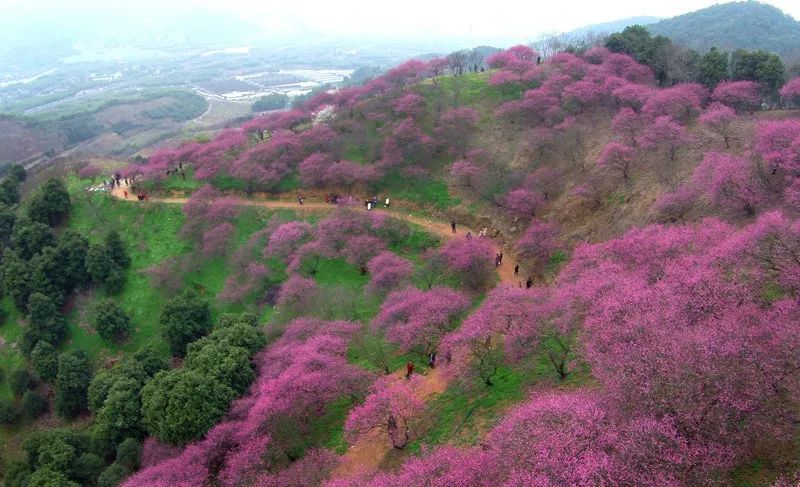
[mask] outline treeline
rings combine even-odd
[[[17,344],[29,363],[9,373],[7,379],[14,398],[0,400],[0,423],[8,425],[36,419],[50,409],[49,390],[53,391],[52,409],[57,416],[69,420],[91,411],[94,425],[80,433],[63,428],[35,433],[24,441],[25,458],[5,464],[5,486],[60,485],[115,486],[138,467],[141,442],[148,434],[177,445],[200,437],[223,416],[231,401],[245,391],[256,374],[250,359],[267,342],[254,315],[225,315],[213,326],[209,303],[190,290],[166,302],[160,316],[160,330],[173,355],[186,358],[182,368],[170,370],[168,356],[151,344],[94,375],[94,366],[84,350],[59,351],[69,332],[63,307],[73,293],[93,287],[105,296],[97,302],[92,313],[94,330],[106,341],[122,341],[132,329],[131,319],[113,298],[122,290],[131,259],[119,234],[112,229],[101,241],[92,244],[80,233],[63,227],[72,206],[64,181],[50,178],[20,204],[19,184],[27,178],[22,167],[14,166],[0,183],[0,244],[3,248],[0,266],[0,288],[25,317],[23,332]]]
[[[605,46],[613,52],[624,53],[632,56],[635,60],[652,68],[660,86],[669,86],[683,82],[699,82],[712,90],[719,82],[727,80],[744,80],[758,82],[762,89],[762,96],[765,102],[772,104],[779,102],[778,91],[785,81],[785,66],[780,56],[761,50],[752,51],[738,49],[730,53],[713,48],[703,54],[679,45],[662,35],[652,36],[645,26],[629,26],[621,32],[610,35],[605,42]]]

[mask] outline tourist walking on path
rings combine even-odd
[[[455,220],[452,220],[450,224],[452,233],[455,234],[456,232],[456,224]]]
[[[516,277],[519,273],[519,264],[516,264],[514,268],[514,274]]]
[[[431,368],[435,368],[436,354],[435,350],[433,353],[432,351],[429,357],[428,364],[428,366]]]
[[[530,289],[532,286],[533,282],[531,277],[528,277],[527,281],[526,282],[526,289]]]
[[[410,378],[413,373],[414,365],[413,363],[409,361],[406,366],[406,375],[405,377],[407,380],[410,379]]]

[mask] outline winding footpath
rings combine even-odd
[[[384,432],[375,430],[363,436],[342,456],[342,461],[334,472],[336,477],[350,477],[377,469],[392,447]],[[393,208],[375,208],[373,212],[385,215],[420,226],[429,232],[446,240],[464,237],[468,231],[477,236],[476,230],[458,225],[456,234],[452,233],[450,223],[421,217]],[[335,210],[338,206],[334,204],[315,201],[306,201],[301,205],[295,200],[274,200],[237,198],[241,206],[252,206],[276,209],[289,209],[299,212],[318,212]],[[441,368],[434,368],[427,371],[416,387],[415,392],[420,399],[426,400],[435,394],[439,394],[445,391],[448,385],[448,378]],[[504,255],[503,263],[496,269],[501,282],[517,286],[521,278],[514,275],[513,268],[514,264],[513,257]],[[149,196],[149,202],[167,204],[185,204],[189,199],[184,197],[157,197]],[[149,204],[137,200],[135,195],[129,194],[127,199],[123,192],[125,188],[115,187],[111,193],[114,198],[138,204]],[[503,249],[490,239],[489,240],[495,254],[500,253]],[[401,376],[405,373],[405,367],[393,374]]]

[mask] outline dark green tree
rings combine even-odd
[[[21,397],[31,387],[33,380],[31,373],[26,368],[18,368],[9,376],[9,386],[13,394],[17,397]]]
[[[71,418],[87,408],[87,392],[92,376],[91,366],[84,352],[80,351],[62,354],[59,358],[58,372],[55,387],[55,408],[58,415],[65,418]]]
[[[32,350],[31,355],[31,362],[37,374],[41,380],[48,382],[53,381],[56,377],[58,369],[58,352],[51,344],[45,341],[38,341]]]
[[[211,342],[200,344],[196,342],[189,345],[184,367],[202,374],[230,387],[238,394],[245,392],[255,376],[248,351],[244,348]]]
[[[0,246],[4,247],[10,245],[14,227],[17,219],[16,213],[11,207],[4,205],[0,205]]]
[[[742,49],[738,49],[731,54],[730,65],[731,77],[735,80],[748,80],[760,83],[765,95],[775,98],[784,81],[784,67],[783,62],[779,56],[767,52],[763,50],[753,51],[749,51]]]
[[[135,438],[127,438],[119,444],[117,448],[116,458],[116,462],[119,463],[129,470],[134,471],[138,469],[139,467],[142,450],[142,443]]]
[[[698,65],[698,81],[711,90],[720,82],[729,78],[728,65],[728,53],[720,51],[715,47],[712,47],[709,51],[702,56]]]
[[[46,467],[37,469],[27,480],[27,487],[80,487],[79,483],[72,481],[70,481],[68,477],[62,473]]]
[[[71,206],[69,194],[64,183],[61,179],[54,178],[50,178],[34,193],[29,202],[27,214],[32,220],[44,223],[50,226],[55,226],[69,213]]]
[[[7,177],[0,181],[0,203],[10,206],[16,205],[20,200],[19,182],[15,178]]]
[[[9,176],[14,178],[20,183],[24,182],[27,178],[27,173],[23,166],[16,164],[12,164],[9,169]]]
[[[131,261],[126,248],[119,234],[116,230],[111,230],[107,236],[105,242],[110,257],[120,268],[125,269],[130,268]]]
[[[24,353],[30,353],[38,341],[45,341],[55,346],[62,341],[66,335],[67,331],[67,326],[65,318],[58,310],[51,298],[40,293],[33,293],[30,297],[28,305],[28,326],[24,333],[23,340],[21,347]]]
[[[132,362],[142,367],[144,372],[148,378],[152,377],[158,372],[169,368],[170,362],[168,358],[163,352],[159,350],[152,344],[147,344],[133,354],[132,358]]]
[[[104,299],[97,303],[95,307],[95,315],[94,328],[103,339],[109,341],[118,341],[122,339],[130,333],[132,327],[130,318],[112,299]]]
[[[16,252],[7,249],[4,253],[3,260],[0,266],[0,273],[2,276],[2,287],[5,293],[10,296],[17,308],[21,310],[27,309],[28,302],[32,289],[32,285],[30,271],[27,262],[20,257]]]
[[[24,416],[29,419],[36,419],[47,410],[47,400],[39,393],[35,391],[29,390],[23,394],[21,401],[21,411]]]
[[[142,390],[142,416],[149,433],[170,444],[181,445],[200,437],[222,418],[235,394],[231,388],[213,379],[191,370],[173,370],[159,372]]]
[[[0,424],[10,425],[15,423],[19,419],[20,413],[16,406],[10,399],[6,398],[0,398]]]
[[[266,337],[262,331],[246,323],[240,323],[226,327],[214,330],[210,335],[195,342],[199,344],[204,341],[208,340],[218,343],[223,346],[241,347],[247,350],[250,355],[254,354],[265,346],[266,342]],[[195,344],[191,344],[190,348]]]
[[[97,454],[91,453],[83,453],[75,460],[75,478],[84,486],[96,484],[98,478],[105,468],[105,465],[102,459]]]
[[[89,246],[86,257],[86,267],[88,274],[93,282],[99,286],[103,287],[109,294],[115,294],[121,291],[124,280],[124,274],[119,266],[112,258],[108,248],[105,244],[93,244]]]
[[[141,391],[143,386],[142,382],[130,377],[121,377],[116,380],[108,390],[105,400],[96,417],[97,423],[105,429],[110,439],[118,442],[126,437],[135,437],[140,438],[145,436],[146,432],[141,420]]]
[[[26,355],[31,353],[36,344],[40,341],[44,341],[56,346],[66,337],[67,331],[67,326],[65,318],[58,310],[51,298],[38,292],[31,294],[28,305],[28,327],[24,330],[22,339],[19,344],[21,349]]]
[[[19,254],[21,258],[28,260],[35,254],[46,247],[55,245],[55,240],[51,228],[45,224],[40,222],[23,219],[18,219],[15,224],[11,239],[12,246]]]
[[[107,467],[98,478],[98,487],[115,487],[122,483],[122,482],[130,473],[125,467],[115,462]]]
[[[28,462],[24,460],[12,460],[5,465],[4,473],[4,487],[26,487],[28,484],[28,479],[32,472]]]
[[[58,238],[56,246],[56,252],[61,262],[60,269],[64,276],[65,292],[70,293],[73,289],[80,288],[89,282],[89,276],[86,269],[86,261],[89,245],[88,240],[79,233],[68,229],[63,232]]]
[[[207,301],[200,298],[194,290],[187,290],[183,293],[169,300],[161,310],[160,321],[162,335],[169,344],[171,352],[174,356],[183,356],[186,351],[186,346],[209,331],[212,327],[210,309]]]
[[[29,261],[30,273],[30,283],[33,290],[49,297],[59,306],[63,303],[65,295],[71,291],[67,283],[67,277],[64,271],[64,265],[65,261],[60,257],[55,247],[46,247],[39,253],[33,256]]]

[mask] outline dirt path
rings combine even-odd
[[[429,232],[447,240],[465,236],[468,231],[477,236],[477,231],[463,226],[457,226],[457,233],[453,235],[449,222],[439,221],[415,215],[391,208],[375,208],[374,212],[409,222],[424,228]],[[317,201],[306,201],[301,205],[295,200],[264,200],[240,198],[239,203],[243,206],[253,206],[277,209],[291,209],[299,212],[308,211],[333,211],[338,205]],[[504,255],[503,264],[496,269],[501,282],[517,285],[521,279],[514,276],[513,269],[514,265],[513,257]],[[181,197],[161,197],[149,196],[149,202],[173,204],[185,204],[189,198]],[[126,199],[123,192],[125,188],[115,187],[110,194],[119,199]],[[494,242],[489,240],[496,254],[503,250]],[[138,203],[135,195],[128,194],[127,201]]]
[[[392,447],[385,433],[381,431],[375,430],[361,437],[342,457],[342,461],[335,471],[336,477],[351,477],[378,467]],[[430,219],[410,214],[397,209],[375,208],[374,212],[386,215],[415,224],[444,239],[463,238],[467,232],[477,235],[475,230],[461,226],[457,226],[457,233],[453,234],[449,222]],[[240,203],[244,206],[254,206],[278,209],[291,209],[299,212],[320,211],[332,211],[338,207],[334,204],[306,200],[302,206],[295,200],[261,200],[240,198]],[[426,400],[435,394],[443,393],[447,388],[448,381],[441,368],[428,370],[414,390],[420,399]],[[520,281],[519,276],[514,276],[513,268],[514,264],[513,257],[504,255],[503,263],[496,269],[501,282],[517,286]],[[151,202],[174,204],[184,204],[189,198],[175,197],[148,197]],[[116,188],[111,191],[113,196],[119,199],[126,199],[122,188]],[[490,240],[493,249],[496,254],[502,251],[502,248]],[[127,201],[138,203],[135,195],[128,194]],[[405,372],[404,368],[394,373],[401,375]]]

